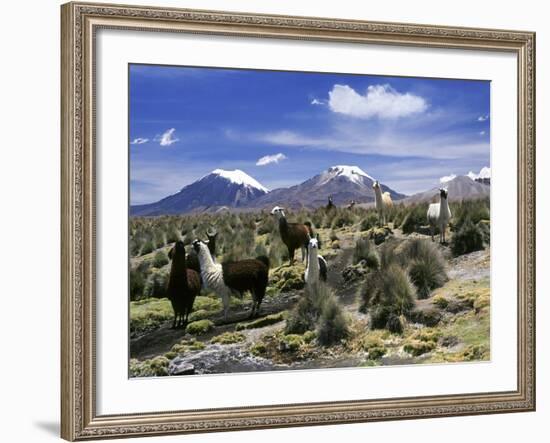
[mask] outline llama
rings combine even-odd
[[[348,210],[352,210],[356,204],[356,201],[355,200],[351,200],[348,205],[347,208]]]
[[[289,255],[289,259],[291,266],[294,262],[294,254],[296,249],[300,248],[302,252],[302,263],[306,257],[306,248],[309,241],[314,235],[312,230],[311,223],[307,222],[303,224],[297,223],[289,223],[286,219],[283,207],[275,206],[270,213],[278,218],[280,234],[283,242],[287,247]]]
[[[393,203],[389,192],[382,193],[382,189],[378,180],[373,183],[373,188],[375,195],[375,206],[378,213],[379,221],[380,225],[386,225],[386,215],[388,208],[393,207]]]
[[[318,284],[320,280],[326,283],[327,277],[327,262],[322,256],[318,254],[319,243],[317,238],[311,238],[308,244],[308,257],[306,269],[304,275],[304,279],[306,283],[310,288]]]
[[[432,242],[434,239],[434,231],[436,227],[439,228],[439,243],[446,244],[446,228],[452,216],[448,202],[448,191],[442,188],[440,191],[440,202],[430,204],[427,213],[427,218],[430,225]]]
[[[193,247],[199,258],[201,270],[201,275],[205,286],[217,293],[222,300],[223,308],[224,321],[227,321],[229,309],[230,297],[232,293],[237,293],[240,295],[249,290],[252,294],[253,304],[250,317],[258,315],[268,282],[269,263],[269,259],[263,255],[254,259],[248,259],[220,264],[214,262],[211,254],[206,244],[198,239],[193,242]]]
[[[329,196],[328,198],[328,202],[326,206],[326,211],[330,211],[336,208],[334,204],[333,203],[332,196]]]
[[[174,313],[173,329],[180,328],[184,328],[188,324],[189,316],[192,311],[193,306],[196,296],[200,293],[201,287],[201,280],[199,274],[194,270],[187,268],[185,247],[182,241],[178,241],[169,253],[169,257],[172,261],[169,278],[167,294],[172,306]]]

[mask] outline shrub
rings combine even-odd
[[[394,316],[408,315],[414,305],[414,297],[415,293],[414,288],[408,276],[400,266],[394,263],[387,268],[382,270],[376,271],[367,275],[366,281],[361,291],[362,305],[362,310],[370,312],[370,325],[372,329],[389,328],[396,329],[397,328]]]
[[[290,334],[303,334],[309,331],[315,330],[318,342],[325,347],[338,342],[349,334],[349,320],[342,310],[336,298],[325,284],[319,284],[313,291],[307,286],[304,292],[304,295],[289,314],[285,329],[285,333]]]
[[[214,323],[210,320],[204,319],[202,320],[194,321],[187,326],[186,332],[195,335],[201,335],[205,334],[209,332],[214,328]]]
[[[422,239],[413,239],[405,242],[399,249],[399,256],[400,262],[407,268],[410,277],[417,290],[418,298],[427,298],[430,294],[432,290],[443,286],[448,279],[445,269],[445,261],[436,245],[428,240]]]
[[[360,225],[360,229],[361,231],[365,231],[377,226],[378,222],[378,217],[376,213],[371,212],[366,215],[362,220]]]
[[[408,234],[412,233],[418,230],[419,227],[427,223],[427,210],[421,205],[417,205],[412,208],[404,217],[401,226],[403,233]]]
[[[155,269],[149,276],[146,282],[144,287],[143,294],[145,298],[155,297],[156,298],[162,298],[167,296],[167,288],[169,275],[166,271],[162,271]]]
[[[152,262],[153,267],[157,268],[161,268],[169,263],[169,259],[167,255],[164,251],[158,251],[155,255],[153,259],[153,264]]]
[[[457,232],[453,236],[451,242],[451,249],[454,255],[457,256],[484,249],[484,235],[479,226],[473,224],[471,220],[466,220]]]
[[[363,260],[364,260],[369,268],[376,269],[379,267],[380,261],[378,254],[374,246],[371,241],[365,238],[361,238],[356,242],[353,259],[353,263],[356,264]]]
[[[327,294],[324,298],[321,308],[321,312],[316,331],[319,344],[327,346],[337,343],[349,335],[348,320],[334,295],[329,294],[327,289]]]
[[[143,273],[138,269],[132,269],[130,272],[130,278],[129,282],[130,288],[129,287],[130,296],[130,300],[137,300],[142,299],[145,286],[146,280]]]
[[[388,318],[386,325],[386,328],[391,332],[396,334],[400,334],[403,332],[404,326],[400,316],[395,315],[397,314],[391,313]]]
[[[303,334],[306,332],[314,329],[319,314],[319,310],[314,304],[312,297],[308,290],[306,289],[303,296],[289,313],[286,323],[285,329],[285,333],[290,334]]]
[[[155,246],[151,240],[147,240],[143,245],[140,252],[142,256],[150,253],[154,251],[155,250]]]
[[[352,211],[345,209],[337,209],[336,215],[333,219],[331,226],[334,229],[341,228],[347,226],[353,225],[355,222],[355,217]]]

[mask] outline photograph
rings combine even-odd
[[[128,240],[129,378],[348,368],[370,368],[383,366],[468,364],[491,361],[491,153],[491,112],[491,81],[483,79],[438,78],[322,72],[308,72],[129,63],[128,68]]]

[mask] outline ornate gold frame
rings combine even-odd
[[[100,4],[68,3],[61,7],[62,29],[62,116],[62,225],[61,436],[69,441],[99,438],[233,430],[357,422],[525,411],[535,410],[535,33],[526,32],[312,18]],[[516,53],[518,61],[518,381],[516,391],[457,395],[239,408],[216,409],[107,416],[97,416],[95,410],[94,329],[95,268],[94,73],[94,33],[99,28],[215,34],[222,35],[314,40],[505,51]]]

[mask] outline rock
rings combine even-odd
[[[364,259],[359,264],[355,265],[350,265],[343,269],[342,274],[344,281],[350,283],[362,278],[366,275],[367,269],[363,265]]]
[[[195,368],[193,364],[186,362],[182,357],[177,357],[170,362],[168,370],[169,375],[174,375],[172,376],[181,375],[190,375],[195,374]]]

